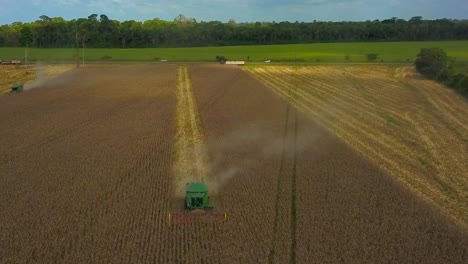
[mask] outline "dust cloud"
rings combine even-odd
[[[195,181],[202,181],[208,186],[210,195],[214,196],[233,178],[246,173],[257,160],[263,160],[282,155],[283,152],[289,154],[302,151],[311,146],[318,136],[299,131],[294,138],[294,129],[293,120],[288,121],[288,136],[284,137],[285,120],[281,124],[261,121],[243,125],[238,129],[228,131],[226,135],[216,139],[207,145],[200,121],[200,118],[187,66],[178,66],[178,84],[176,90],[176,129],[174,175],[173,179],[174,193],[175,197],[184,197],[186,184]],[[294,117],[290,112],[289,118]]]
[[[47,73],[46,66],[39,62],[35,64],[36,75],[36,79],[34,80],[29,81],[24,84],[24,91],[29,90],[40,87],[44,86],[47,80]]]
[[[65,86],[72,81],[74,76],[76,72],[68,65],[59,65],[49,66],[43,63],[37,62],[34,67],[36,72],[36,79],[29,81],[24,84],[23,89],[25,91],[38,88],[45,88]],[[48,67],[57,67],[51,71],[53,72],[48,72]]]
[[[314,142],[320,139],[320,134],[307,132],[300,129],[295,140],[293,136],[283,137],[283,132],[273,131],[267,125],[249,124],[240,129],[232,131],[220,140],[219,143],[214,145],[213,150],[211,163],[213,176],[217,184],[216,188],[222,188],[231,180],[235,177],[239,176],[251,169],[251,168],[257,160],[263,160],[282,155],[283,151],[288,155],[292,155],[295,151],[299,153],[313,146]],[[288,134],[293,133],[294,126],[289,123]],[[248,153],[243,153],[242,150],[248,150]],[[229,160],[229,166],[225,163]],[[232,157],[228,160],[226,156]]]

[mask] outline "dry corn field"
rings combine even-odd
[[[410,69],[385,66],[371,68],[367,66],[257,67],[243,69],[224,65],[98,65],[72,70],[25,92],[0,96],[0,263],[356,263],[467,263],[468,232],[466,227],[467,177],[463,167],[466,162],[467,101],[432,82],[416,78]],[[228,221],[171,226],[167,221],[168,213],[181,207],[180,189],[187,181],[207,181],[216,210],[229,213]]]

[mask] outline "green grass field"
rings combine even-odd
[[[454,57],[461,62],[468,62],[468,41],[444,41],[442,42],[395,42],[361,43],[330,43],[308,44],[280,45],[248,46],[207,47],[187,48],[159,48],[137,49],[85,49],[85,61],[117,61],[121,62],[138,61],[159,61],[163,59],[173,62],[207,62],[214,61],[216,55],[226,56],[229,60],[248,60],[252,62],[261,62],[268,60],[275,62],[323,62],[327,63],[348,62],[367,62],[365,54],[372,53],[380,54],[376,62],[393,63],[413,62],[417,54],[421,48],[440,47],[444,49],[450,57]],[[71,61],[76,50],[72,49],[29,49],[29,60],[34,61],[65,62]],[[24,48],[0,48],[0,59],[24,59]],[[348,55],[349,61],[344,57]]]

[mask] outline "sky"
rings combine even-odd
[[[302,21],[309,22],[314,20],[323,21],[351,21],[380,20],[395,17],[409,19],[414,16],[421,16],[426,19],[448,18],[459,19],[468,19],[468,0],[183,0],[46,0],[0,0],[0,24],[10,24],[17,21],[26,22],[36,21],[42,14],[51,17],[62,17],[67,20],[78,18],[87,17],[91,14],[105,14],[111,19],[123,21],[128,20],[144,21],[150,19],[157,18],[171,21],[179,14],[194,18],[198,21],[226,21],[233,19],[238,22],[275,21]]]

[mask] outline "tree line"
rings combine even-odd
[[[456,20],[446,19],[426,20],[419,16],[406,20],[393,17],[389,19],[359,22],[325,22],[321,21],[305,22],[267,22],[239,23],[233,20],[224,23],[219,21],[198,22],[194,19],[179,15],[172,21],[165,21],[157,18],[141,22],[133,20],[119,21],[110,19],[105,15],[92,14],[86,18],[80,18],[67,21],[60,17],[49,17],[45,15],[40,16],[38,20],[28,23],[17,22],[0,26],[0,47],[19,47],[26,46],[42,48],[69,48],[73,47],[118,48],[182,47],[201,46],[280,44],[331,42],[387,41],[458,40],[468,40],[468,20]]]
[[[415,61],[415,66],[416,70],[426,77],[440,82],[454,89],[463,95],[468,97],[468,75],[457,70],[454,64],[453,59],[449,58],[444,50],[436,47],[437,48],[422,48]]]

